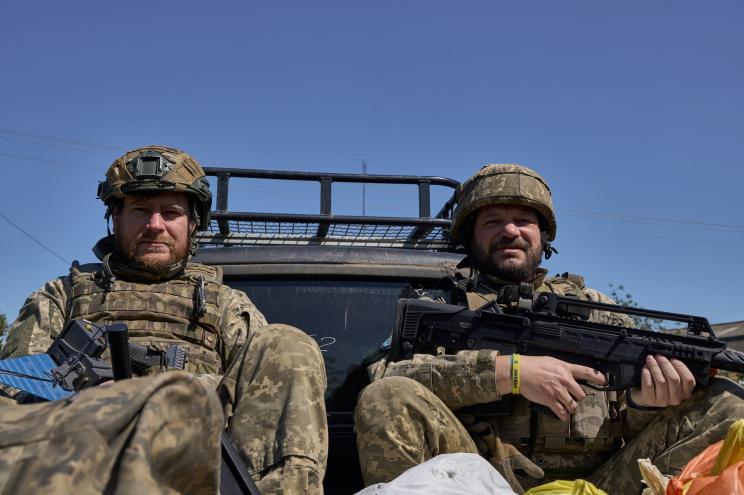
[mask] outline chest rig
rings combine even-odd
[[[597,391],[588,387],[583,387],[587,395],[567,423],[554,417],[531,409],[530,402],[520,396],[513,398],[512,415],[495,417],[491,421],[491,427],[502,440],[516,447],[544,469],[587,467],[600,464],[620,440],[621,426],[617,412],[616,394]],[[454,289],[454,299],[474,311],[497,298],[498,292],[505,282],[481,275],[478,279],[469,281],[467,285],[460,283],[460,290]],[[547,292],[587,299],[583,277],[566,273],[559,276],[547,276],[542,272],[532,282],[538,292]]]
[[[219,326],[220,322],[219,301],[222,274],[219,268],[189,263],[181,275],[169,280],[155,283],[144,283],[119,279],[107,280],[102,276],[101,265],[95,264],[81,266],[73,265],[70,270],[71,296],[68,300],[68,319],[85,319],[93,322],[110,323],[123,323],[128,324],[130,339],[134,342],[162,351],[171,344],[182,345],[188,352],[186,369],[195,373],[222,373],[222,367],[216,350],[220,343]]]

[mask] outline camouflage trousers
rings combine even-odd
[[[262,327],[252,334],[241,352],[241,356],[227,372],[218,391],[228,418],[228,432],[241,453],[259,489],[266,494],[319,494],[323,492],[322,482],[327,461],[328,435],[324,396],[326,385],[325,367],[319,347],[314,340],[303,332],[287,325],[273,324]]]
[[[3,494],[19,493],[84,494],[178,493],[215,494],[219,486],[220,434],[223,428],[222,410],[215,394],[210,392],[193,376],[181,371],[124,381],[84,391],[65,400],[27,405],[7,405],[0,407],[0,485]]]
[[[636,463],[638,458],[649,458],[666,475],[677,475],[689,460],[710,445],[724,439],[731,424],[744,417],[744,398],[741,387],[726,378],[713,378],[707,387],[695,391],[692,397],[681,404],[655,413],[653,419],[638,433],[628,440],[622,448],[594,471],[587,479],[610,494],[641,494],[641,475]]]
[[[485,452],[482,443],[477,443],[457,416],[424,386],[408,378],[388,377],[370,384],[361,394],[355,413],[357,444],[365,485],[390,481],[409,468],[440,454],[457,452],[478,453],[485,456],[518,492],[527,487],[553,480],[550,465],[542,465],[548,474],[544,479],[536,480],[542,473],[538,466],[510,445],[498,441]],[[666,408],[662,411],[644,413],[652,416],[647,424],[617,452],[606,452],[609,459],[599,466],[585,463],[586,458],[567,453],[562,460],[563,465],[572,463],[566,456],[577,456],[575,465],[585,467],[589,480],[612,495],[641,493],[641,478],[637,463],[638,458],[649,458],[666,474],[677,474],[684,464],[710,444],[723,439],[731,423],[744,416],[744,404],[739,387],[725,379],[713,379],[708,387],[696,391],[692,397],[679,406]],[[529,473],[530,478],[514,474],[521,471]]]
[[[265,494],[321,494],[327,455],[327,431],[324,400],[325,370],[317,343],[303,332],[284,325],[268,325],[253,333],[215,394],[208,382],[180,370],[122,381],[83,391],[66,400],[28,405],[0,405],[0,493],[94,494],[99,493],[214,494],[218,492],[221,460],[220,437],[228,417],[228,432],[241,453],[259,489]]]

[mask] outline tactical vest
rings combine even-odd
[[[587,397],[578,404],[578,408],[567,423],[540,412],[530,411],[530,402],[519,396],[513,398],[513,408],[510,416],[496,418],[493,428],[498,430],[498,435],[504,442],[512,444],[525,454],[531,454],[534,462],[544,468],[580,468],[596,466],[613,451],[613,446],[619,442],[621,425],[610,399],[615,399],[615,393],[609,395],[584,386]],[[566,273],[557,277],[546,277],[538,282],[537,291],[576,296],[587,300],[582,277]],[[476,309],[496,297],[492,288],[479,284],[465,294],[469,309]]]
[[[140,283],[115,279],[107,286],[101,282],[101,264],[92,264],[79,267],[74,265],[70,270],[71,296],[68,300],[68,320],[83,319],[94,322],[109,323],[120,322],[128,325],[130,340],[157,350],[163,351],[172,344],[178,344],[188,351],[186,370],[195,373],[222,374],[224,370],[216,349],[221,343],[219,332],[220,322],[219,299],[222,277],[221,268],[189,263],[180,277],[157,283]],[[202,315],[197,314],[197,299],[202,299]],[[203,297],[199,295],[199,278],[203,279]]]

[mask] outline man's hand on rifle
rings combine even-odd
[[[571,364],[552,357],[544,356],[533,356],[521,355],[520,373],[521,377],[520,394],[530,401],[547,406],[563,421],[568,421],[571,413],[576,411],[577,403],[585,398],[586,393],[576,380],[583,380],[599,386],[606,385],[606,378],[599,372],[589,367]],[[511,373],[509,356],[498,356],[496,360],[496,367],[497,387],[503,394],[511,390]]]
[[[631,391],[632,402],[643,407],[665,407],[679,404],[690,397],[696,383],[695,379],[686,365],[677,359],[669,359],[661,355],[652,356],[648,355],[646,359],[646,363],[642,371],[641,388],[635,387]]]

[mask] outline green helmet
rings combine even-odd
[[[462,242],[468,241],[465,237],[469,236],[468,228],[471,224],[470,216],[484,206],[499,204],[521,205],[535,209],[543,219],[548,242],[555,239],[557,226],[549,187],[546,181],[536,172],[524,166],[515,164],[487,164],[466,181],[459,186],[456,193],[457,206],[454,212],[451,228],[451,235],[454,240]]]
[[[108,207],[110,213],[115,198],[122,199],[128,196],[140,193],[157,192],[183,192],[193,197],[193,205],[199,230],[207,230],[209,223],[209,215],[211,207],[211,193],[204,171],[197,161],[186,153],[178,149],[161,146],[146,146],[128,152],[114,161],[107,171],[105,180],[99,183],[98,196]]]

